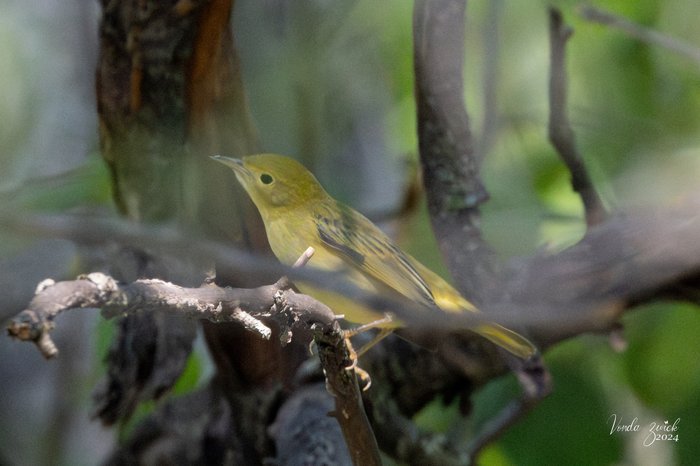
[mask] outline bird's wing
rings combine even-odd
[[[428,284],[412,264],[411,258],[399,248],[377,227],[373,223],[357,212],[343,204],[337,203],[339,215],[320,209],[315,212],[317,231],[322,243],[332,252],[357,269],[413,300],[432,307],[436,305]]]

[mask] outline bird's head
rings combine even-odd
[[[247,192],[260,211],[264,214],[266,210],[278,207],[292,207],[301,206],[308,202],[312,202],[327,195],[315,177],[300,163],[289,157],[273,154],[259,154],[244,157],[240,159],[217,155],[212,158],[232,168],[238,180]]]

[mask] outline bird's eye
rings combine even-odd
[[[260,180],[263,184],[267,185],[272,183],[273,181],[273,177],[270,175],[266,173],[265,173],[260,176]]]

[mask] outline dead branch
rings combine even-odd
[[[332,325],[319,326],[313,336],[319,351],[319,356],[326,378],[326,389],[333,395],[335,402],[335,408],[333,415],[337,420],[341,428],[350,457],[354,465],[381,466],[379,447],[365,410],[363,401],[357,379],[357,356],[350,347],[349,335],[341,330],[337,320],[333,320]],[[315,253],[315,249],[309,246],[293,264],[294,269],[304,267]]]
[[[210,284],[197,288],[185,288],[161,280],[149,279],[123,284],[102,273],[91,273],[74,281],[54,282],[46,281],[38,287],[36,295],[27,308],[9,322],[8,335],[20,340],[34,342],[46,358],[57,356],[58,351],[49,334],[54,327],[54,320],[63,312],[78,308],[101,308],[103,316],[109,318],[147,312],[162,312],[179,313],[191,318],[207,320],[213,322],[235,322],[266,339],[270,338],[272,330],[258,318],[272,319],[280,326],[284,344],[291,340],[292,327],[302,325],[306,328],[318,327],[314,335],[330,392],[335,396],[336,407],[335,415],[344,433],[348,448],[355,464],[380,465],[379,451],[367,418],[343,332],[331,310],[323,304],[305,295],[297,293],[290,288],[285,278],[272,285],[249,289],[223,288]]]
[[[700,193],[696,193],[678,206],[653,209],[649,207],[624,212],[612,217],[601,225],[590,230],[579,243],[558,253],[537,255],[526,259],[513,261],[500,300],[506,307],[517,304],[530,321],[528,327],[541,347],[546,347],[560,340],[584,333],[607,331],[617,323],[623,312],[634,309],[639,304],[662,299],[699,300],[686,290],[700,277],[700,217],[697,213],[700,205]]]
[[[250,289],[219,288],[213,285],[206,285],[200,288],[184,288],[162,280],[146,279],[127,284],[122,284],[102,273],[91,273],[73,281],[47,282],[38,288],[37,293],[27,308],[11,320],[8,326],[9,335],[20,340],[35,342],[46,358],[54,357],[58,352],[49,335],[57,316],[66,311],[79,308],[100,308],[106,318],[145,312],[174,312],[183,314],[191,318],[203,319],[215,322],[237,322],[250,331],[257,333],[263,338],[270,339],[271,330],[257,318],[264,317],[274,318],[285,326],[290,322],[302,321],[309,325],[317,323],[328,327],[335,319],[329,308],[307,296],[276,284]],[[293,315],[285,315],[283,321],[279,316],[290,311]]]
[[[552,390],[552,383],[551,376],[541,361],[532,361],[522,370],[513,371],[525,389],[522,395],[517,399],[513,400],[499,412],[497,416],[489,421],[479,434],[472,439],[466,449],[471,464],[475,464],[477,457],[487,445],[501,437],[509,429],[536,407],[540,401],[550,394]]]

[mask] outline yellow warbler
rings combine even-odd
[[[306,168],[292,158],[273,154],[259,154],[238,159],[220,156],[212,158],[230,167],[260,212],[271,248],[280,261],[292,265],[310,245],[316,251],[308,265],[323,270],[340,271],[352,283],[362,289],[379,293],[397,293],[429,308],[452,312],[479,311],[443,279],[403,251],[375,225],[360,213],[332,198]],[[364,324],[380,321],[385,314],[335,294],[304,284],[299,284],[302,291],[322,301],[333,303],[336,312],[343,313],[347,321]],[[524,359],[530,358],[537,350],[525,337],[494,323],[477,324],[472,330],[513,354]],[[404,326],[397,318],[392,318],[377,325],[384,330]]]

